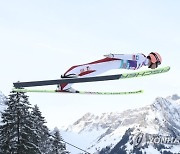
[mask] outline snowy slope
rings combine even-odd
[[[107,146],[111,149],[117,149],[118,144],[119,145],[118,149],[121,148],[125,149],[125,152],[131,153],[133,148],[132,141],[133,137],[140,132],[153,134],[166,135],[164,136],[173,135],[180,136],[180,98],[177,94],[166,98],[157,97],[151,105],[141,108],[133,110],[128,110],[121,113],[104,113],[99,116],[89,113],[86,114],[81,118],[67,128],[66,132],[62,133],[65,140],[70,141],[76,145],[86,150],[91,153],[96,153],[94,152],[100,151]],[[153,153],[158,153],[163,151],[162,147],[158,152],[157,148],[149,144],[148,147],[144,148],[142,152]],[[168,147],[171,151],[176,153],[180,152],[180,145],[174,146]],[[125,136],[127,139],[125,143]],[[75,154],[79,152],[73,152]]]

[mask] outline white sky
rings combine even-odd
[[[70,67],[73,65],[86,63],[103,58],[103,54],[114,53],[134,53],[141,52],[147,55],[150,52],[154,51],[158,52],[162,55],[163,61],[162,66],[171,66],[171,70],[169,73],[136,79],[132,79],[94,83],[84,83],[74,85],[74,88],[82,90],[99,91],[127,91],[145,89],[145,94],[120,96],[102,96],[70,94],[44,94],[34,93],[29,94],[31,104],[37,104],[48,122],[48,126],[52,128],[56,126],[60,127],[63,125],[69,124],[81,117],[84,113],[89,112],[98,113],[116,111],[120,112],[126,109],[139,107],[151,104],[154,99],[158,96],[166,97],[175,93],[180,94],[180,72],[179,68],[180,48],[180,1],[176,0],[153,0],[149,1],[139,0],[93,0],[89,1],[77,0],[33,0],[29,1],[19,0],[14,1],[10,0],[6,1],[0,0],[0,76],[0,90],[7,96],[12,88],[13,82],[20,81],[28,81],[37,80],[56,79]],[[123,70],[115,70],[106,74],[121,73]],[[53,90],[56,86],[44,87]]]

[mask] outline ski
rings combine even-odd
[[[47,93],[65,93],[69,94],[67,93],[78,94],[83,94],[98,95],[123,95],[134,94],[138,94],[143,93],[143,90],[132,91],[122,92],[100,92],[84,91],[69,92],[56,90],[39,89],[22,89],[14,88],[13,91],[18,92],[32,92]]]
[[[168,72],[170,69],[170,67],[168,65],[167,67],[157,68],[159,69],[154,69],[131,73],[126,73],[114,75],[100,76],[93,77],[75,78],[62,79],[52,80],[37,81],[23,82],[19,82],[13,83],[15,88],[28,87],[40,86],[51,85],[55,85],[65,83],[73,83],[90,82],[101,81],[114,80],[123,79],[139,77],[147,76],[157,74]]]

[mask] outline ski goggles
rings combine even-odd
[[[162,62],[158,61],[156,63],[157,66],[161,65],[161,63]]]

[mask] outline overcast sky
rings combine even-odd
[[[146,92],[142,93],[144,94],[119,96],[102,96],[69,94],[63,94],[31,93],[29,99],[31,104],[37,104],[48,122],[48,126],[52,128],[56,126],[60,127],[73,122],[82,116],[86,112],[98,113],[115,111],[120,112],[126,109],[130,109],[141,107],[152,103],[155,98],[159,96],[165,97],[176,93],[180,95],[180,71],[179,67],[180,55],[180,8],[180,1],[176,0],[153,0],[149,1],[139,0],[91,0],[87,1],[81,0],[33,0],[29,1],[19,0],[14,1],[10,0],[6,1],[0,0],[0,65],[1,69],[0,78],[0,90],[7,96],[12,88],[14,82],[53,79],[57,79],[69,68],[74,65],[86,63],[103,58],[103,54],[113,53],[128,54],[141,52],[147,55],[151,52],[155,51],[161,54],[163,59],[162,66],[171,66],[171,71],[167,73],[148,77],[115,81],[75,84],[73,87],[80,90],[99,91],[129,91],[142,89]],[[124,71],[120,70],[113,70],[105,74],[115,74],[123,72],[134,72],[129,70]],[[46,89],[55,89],[57,86],[47,86]],[[142,68],[141,71],[148,68]]]

